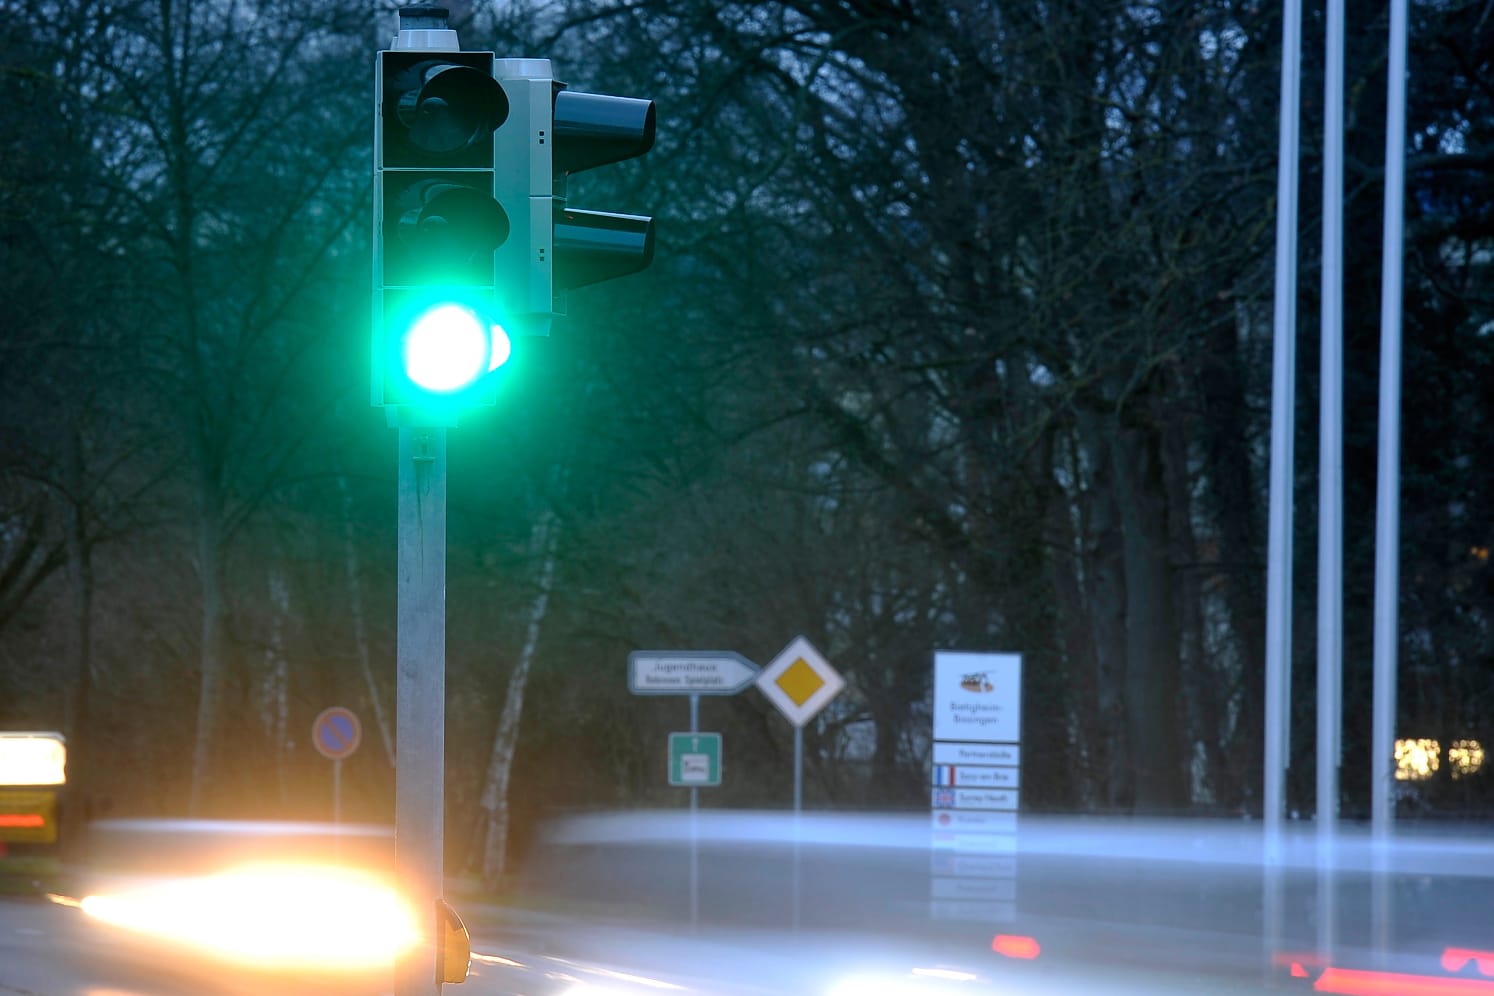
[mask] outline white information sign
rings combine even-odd
[[[1018,791],[1014,790],[998,789],[963,789],[934,787],[931,791],[932,804],[935,808],[952,809],[1017,810]]]
[[[1016,850],[1016,835],[1012,833],[995,833],[984,830],[975,832],[945,831],[936,832],[932,838],[933,847],[937,849],[948,849],[959,853],[990,854],[1014,854]]]
[[[1004,854],[972,854],[938,849],[930,851],[930,870],[934,876],[953,876],[999,878],[1013,879],[1016,873],[1016,860],[1014,855]]]
[[[930,909],[933,917],[993,921],[1010,918],[1014,914],[1017,894],[1017,826],[1019,802],[1021,746],[1021,658],[1018,654],[941,652],[934,654],[933,695],[933,740],[930,770],[931,840],[934,848],[930,871]]]
[[[952,765],[935,764],[933,775],[933,786],[941,787],[1013,788],[1017,786],[1019,769],[1013,766]]]
[[[933,763],[937,765],[985,765],[1020,766],[1021,747],[1016,744],[997,744],[954,742],[936,742],[933,746]]]
[[[1017,826],[1016,811],[935,809],[932,813],[931,826],[937,831],[946,831],[966,833],[986,833],[1005,837],[1014,833]]]
[[[930,905],[931,916],[936,919],[980,923],[984,925],[1013,922],[1016,917],[1016,906],[1014,902],[988,902],[961,900],[933,899]]]
[[[939,652],[935,654],[933,740],[939,741],[975,742],[1016,744],[1020,741],[1021,655]]]
[[[1014,878],[961,876],[935,879],[931,881],[931,898],[938,900],[963,900],[1014,901],[1016,896],[1016,883]]]

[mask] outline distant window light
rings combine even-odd
[[[1452,777],[1457,779],[1475,774],[1482,768],[1485,758],[1485,752],[1480,742],[1476,740],[1466,739],[1453,742],[1449,747],[1447,753],[1448,762]]]
[[[1436,739],[1400,739],[1396,741],[1395,748],[1396,769],[1395,776],[1398,781],[1419,781],[1431,778],[1439,770],[1441,747]]]

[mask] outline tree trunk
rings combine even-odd
[[[273,750],[277,794],[282,807],[288,805],[289,799],[286,777],[286,756],[288,744],[288,664],[285,650],[284,629],[289,612],[288,588],[283,572],[273,568],[268,579],[271,608],[271,624],[266,653],[266,672],[262,688],[261,715],[264,732]]]
[[[1166,497],[1162,482],[1161,453],[1157,430],[1150,426],[1118,426],[1114,453],[1125,557],[1126,669],[1125,681],[1132,767],[1136,774],[1135,811],[1144,814],[1172,813],[1187,801],[1177,699],[1181,692]]]
[[[1081,586],[1083,578],[1081,543],[1084,517],[1075,522],[1076,507],[1082,500],[1079,487],[1066,488],[1055,485],[1048,489],[1046,535],[1051,552],[1046,560],[1049,582],[1056,598],[1057,622],[1055,629],[1073,684],[1070,696],[1074,718],[1074,750],[1078,760],[1075,784],[1076,799],[1084,810],[1091,811],[1110,801],[1107,765],[1114,752],[1100,708],[1100,678],[1095,640]],[[1069,460],[1067,469],[1077,478],[1079,460]]]
[[[396,761],[395,745],[388,719],[372,669],[367,630],[361,595],[361,575],[358,548],[352,519],[351,496],[345,475],[338,474],[337,480],[341,501],[346,570],[355,646],[361,673],[380,735],[385,757],[392,769]]]
[[[1082,518],[1086,574],[1084,591],[1089,607],[1089,624],[1094,648],[1096,697],[1092,709],[1099,720],[1102,763],[1100,773],[1104,802],[1111,811],[1126,808],[1134,803],[1135,767],[1129,763],[1132,747],[1129,734],[1125,680],[1129,648],[1127,641],[1127,569],[1110,442],[1097,414],[1081,413],[1079,439],[1088,456],[1084,462],[1090,470]]]
[[[1266,488],[1253,472],[1251,448],[1253,441],[1247,423],[1249,407],[1245,378],[1250,359],[1240,348],[1241,339],[1256,336],[1256,323],[1244,316],[1236,326],[1220,325],[1210,337],[1199,385],[1205,408],[1201,426],[1213,525],[1218,534],[1220,570],[1225,583],[1224,598],[1229,614],[1229,635],[1238,649],[1238,717],[1234,728],[1247,733],[1233,737],[1228,747],[1228,787],[1223,801],[1257,812],[1263,757],[1260,738],[1253,733],[1264,727],[1265,556],[1263,530],[1265,515],[1261,500]]]
[[[75,618],[72,634],[72,676],[63,727],[67,743],[67,797],[71,813],[62,822],[63,842],[70,843],[75,837],[91,807],[94,737],[91,718],[92,682],[92,636],[94,580],[84,498],[84,473],[81,437],[75,424],[67,434],[66,491],[67,510],[65,539],[69,585],[73,596]]]
[[[510,677],[479,803],[479,828],[482,882],[488,893],[498,893],[505,872],[509,824],[508,792],[512,763],[518,735],[527,680],[545,615],[555,567],[558,530],[553,512],[547,509],[535,524],[531,538],[531,549],[542,557],[540,574],[523,645]]]
[[[223,656],[222,541],[224,513],[220,483],[211,462],[204,461],[200,482],[201,490],[198,529],[198,565],[201,596],[201,631],[199,696],[188,808],[188,816],[201,816],[209,780],[220,700],[222,695]]]

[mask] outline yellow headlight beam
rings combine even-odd
[[[263,865],[251,866],[197,878],[167,880],[113,894],[88,896],[82,902],[83,912],[105,923],[183,945],[226,960],[263,967],[332,971],[356,970],[383,965],[415,944],[418,936],[413,914],[392,887],[371,875],[345,869],[317,866]]]

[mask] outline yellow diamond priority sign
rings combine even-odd
[[[845,681],[802,634],[790,642],[758,676],[756,686],[794,726],[803,727],[829,703],[844,687]]]

